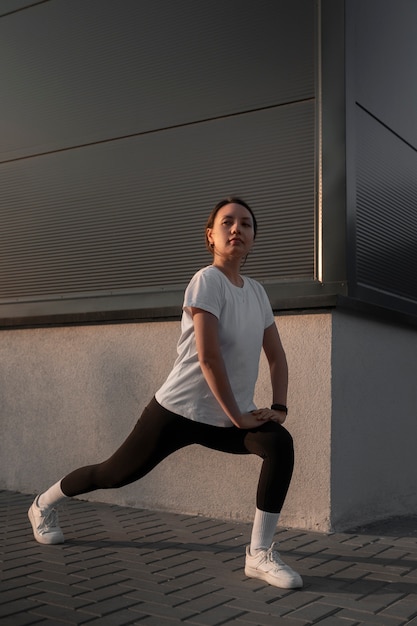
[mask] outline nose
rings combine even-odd
[[[240,226],[238,221],[235,221],[233,224],[232,229],[232,233],[236,234],[240,232]]]

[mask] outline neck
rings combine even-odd
[[[211,264],[225,274],[232,284],[239,287],[243,287],[243,281],[240,275],[240,259],[237,264],[236,262],[223,262],[216,259]]]

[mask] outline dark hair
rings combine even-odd
[[[212,248],[210,245],[207,234],[207,229],[213,227],[216,216],[219,210],[224,206],[231,204],[237,204],[247,209],[251,215],[253,223],[254,235],[255,239],[257,232],[257,221],[253,211],[247,203],[240,198],[235,196],[230,196],[217,203],[211,212],[207,220],[205,232],[206,244],[207,249],[212,253]]]

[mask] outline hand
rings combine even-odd
[[[255,428],[260,426],[264,423],[268,421],[274,421],[281,424],[285,421],[286,417],[285,412],[279,411],[274,411],[268,408],[263,408],[261,409],[257,409],[253,411],[248,413],[242,414],[239,420],[238,426],[239,428],[248,429]]]
[[[253,415],[256,416],[258,420],[265,422],[266,421],[273,421],[282,424],[285,422],[287,415],[285,411],[279,411],[273,410],[269,408],[261,408],[263,409],[258,409],[252,412]]]

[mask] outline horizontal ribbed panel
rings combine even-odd
[[[357,133],[357,278],[358,284],[376,289],[383,293],[408,298],[417,302],[417,152],[362,109],[357,107],[356,115]]]
[[[6,300],[55,297],[157,288],[185,284],[199,267],[211,261],[204,247],[204,225],[209,212],[218,199],[230,193],[239,193],[255,208],[260,226],[259,238],[247,266],[248,273],[265,282],[314,278],[314,102],[304,102],[96,145],[7,163],[0,166],[0,299]]]
[[[314,2],[310,0],[135,0],[60,0],[38,4],[0,19],[0,83],[2,87],[0,110],[0,158],[4,160],[127,136],[314,97]]]

